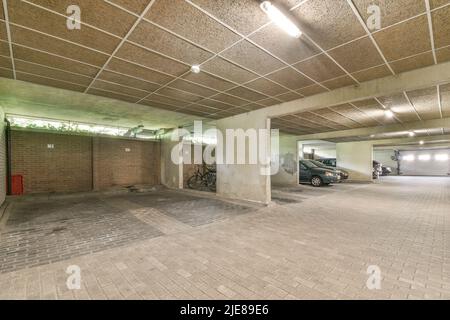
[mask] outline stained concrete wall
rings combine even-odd
[[[270,174],[262,174],[263,171],[270,170],[270,163],[266,166],[261,164],[221,164],[217,163],[217,194],[224,197],[258,202],[266,204],[270,203],[271,197]],[[223,140],[218,137],[217,150],[223,150],[224,160],[227,155],[225,145],[232,142],[226,140],[226,129],[243,129],[244,131],[248,129],[270,129],[270,120],[264,117],[254,117],[250,118],[247,114],[237,116],[219,120],[216,125],[218,130],[223,134]],[[265,157],[270,158],[270,135],[264,141],[260,141],[258,136],[258,143],[266,144],[267,150]],[[248,158],[249,144],[246,142],[246,158]],[[236,159],[236,139],[234,139],[235,147],[235,161]]]
[[[347,142],[345,143],[336,143],[337,166],[349,171],[349,181],[372,182],[373,158],[373,146],[371,142]]]
[[[183,189],[183,165],[181,160],[182,156],[182,145],[178,140],[174,140],[173,130],[166,132],[161,139],[161,183],[166,186],[170,188]],[[180,163],[175,163],[172,159],[172,152],[179,155],[180,159]]]
[[[278,161],[277,165],[279,169],[277,173],[271,176],[271,181],[272,185],[277,186],[293,186],[298,185],[299,181],[298,172],[298,162],[297,137],[292,135],[280,134],[279,141],[279,150],[276,150],[276,148],[271,148],[272,158],[273,161]]]

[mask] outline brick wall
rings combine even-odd
[[[0,205],[2,205],[5,199],[6,195],[6,148],[5,133],[4,112],[2,108],[0,106]]]
[[[148,184],[155,185],[160,183],[160,147],[158,142],[151,142],[80,136],[18,131],[12,131],[12,174],[20,174],[24,176],[24,190],[26,194],[35,193],[89,191],[93,189],[102,189],[114,186],[124,186],[136,184]],[[47,148],[49,144],[55,145],[53,149]]]
[[[24,193],[68,192],[87,191],[91,190],[92,186],[92,141],[90,137],[44,133],[16,131],[12,131],[12,175],[23,175],[24,179]],[[48,145],[53,145],[55,148],[49,148]]]
[[[160,143],[156,142],[100,138],[95,137],[93,141],[94,159],[94,189],[102,189],[114,186],[124,186],[140,184],[154,185],[160,184]]]

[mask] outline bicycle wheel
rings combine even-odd
[[[200,190],[203,188],[204,184],[202,177],[200,175],[196,174],[188,179],[187,184],[190,189],[193,189]]]

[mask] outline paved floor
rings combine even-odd
[[[281,299],[388,298],[411,299],[450,298],[450,178],[426,178],[390,177],[377,184],[369,185],[340,184],[329,188],[315,189],[308,186],[274,189],[274,206],[262,208],[169,192],[86,199],[71,199],[40,203],[17,203],[12,211],[8,223],[0,235],[0,264],[9,263],[8,251],[17,259],[30,252],[46,250],[64,252],[66,243],[47,239],[53,237],[82,248],[93,248],[92,253],[80,252],[68,257],[61,254],[57,260],[45,259],[42,265],[27,264],[0,272],[0,298],[25,299],[164,299],[172,298],[240,299]],[[68,290],[66,268],[75,264],[81,268],[81,289]],[[381,289],[369,290],[366,284],[369,276],[366,269],[375,265],[381,273]]]

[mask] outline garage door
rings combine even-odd
[[[450,176],[450,149],[441,149],[437,150],[428,150],[406,151],[400,151],[400,171],[402,175],[421,175],[444,176]]]

